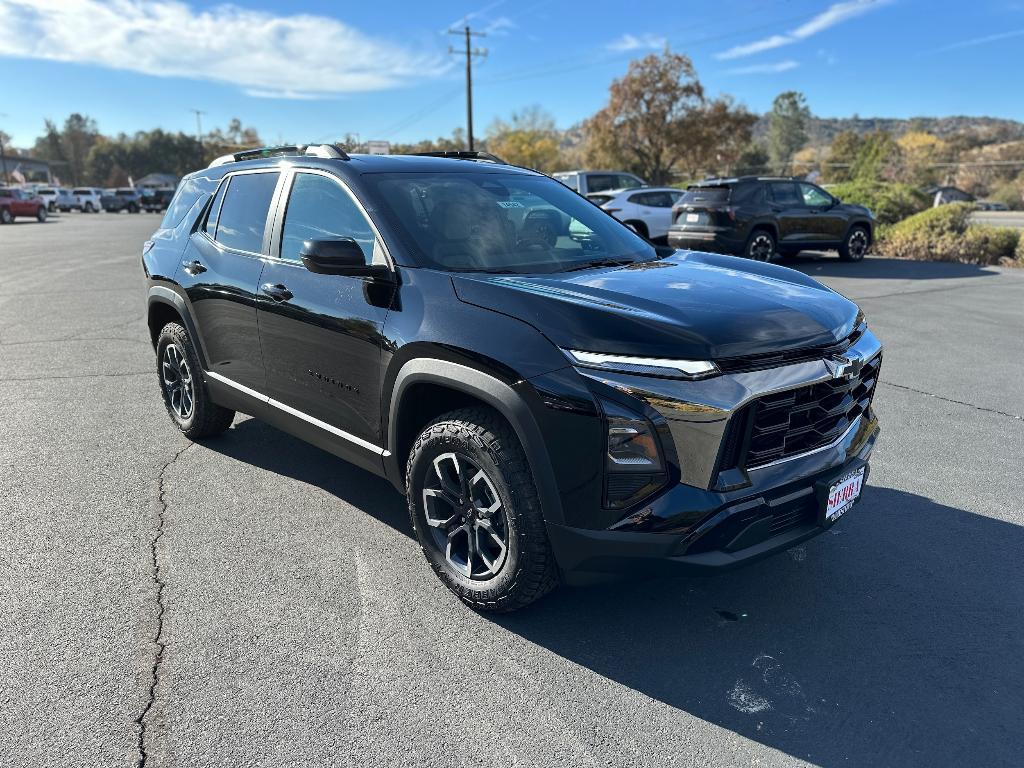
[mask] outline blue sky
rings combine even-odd
[[[30,145],[48,118],[60,120],[74,110],[93,116],[105,134],[148,128],[195,131],[194,107],[204,111],[204,127],[223,126],[234,116],[258,128],[266,141],[328,141],[351,131],[364,139],[411,140],[448,134],[465,120],[463,59],[448,55],[448,45],[462,43],[443,31],[464,21],[489,34],[476,42],[489,52],[474,72],[475,125],[479,135],[494,118],[536,103],[553,114],[560,127],[567,127],[604,105],[610,80],[623,74],[630,59],[665,46],[690,55],[709,93],[728,93],[757,112],[767,109],[775,95],[788,88],[803,91],[813,112],[825,116],[989,115],[1024,120],[1024,0],[842,0],[830,3],[801,0],[681,0],[641,3],[552,0],[476,0],[472,2],[284,2],[280,0],[239,0],[231,5],[195,0],[0,0],[0,70],[5,74],[0,100],[0,128],[13,136],[15,145]]]

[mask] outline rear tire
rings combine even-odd
[[[451,412],[432,421],[417,438],[407,462],[406,491],[411,521],[424,554],[439,579],[465,604],[477,611],[508,612],[528,605],[551,591],[559,582],[558,570],[547,535],[539,497],[523,448],[513,430],[494,412],[485,408],[468,408]]]
[[[14,222],[14,218],[9,209],[5,208],[0,209],[0,224],[10,224]]]
[[[180,431],[192,441],[220,434],[229,428],[236,412],[215,404],[210,398],[202,374],[202,369],[192,341],[184,327],[177,323],[168,323],[162,329],[157,341],[157,372],[162,396],[169,415]]]
[[[86,202],[84,206],[84,212],[86,213],[90,213],[94,212],[94,207],[92,203],[90,202]]]
[[[851,228],[839,249],[840,260],[854,262],[862,261],[865,256],[870,245],[870,237],[866,228],[860,225],[856,225]]]
[[[764,229],[756,229],[750,236],[744,250],[744,256],[755,261],[770,262],[774,257],[776,253],[776,244],[772,233]]]
[[[43,223],[47,220],[47,214],[46,207],[41,204],[37,210],[36,218],[38,222]]]

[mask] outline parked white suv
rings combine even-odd
[[[74,200],[69,190],[62,187],[42,187],[37,190],[36,194],[44,200],[47,205],[48,212],[53,212],[59,209],[62,213],[70,210],[73,204]]]
[[[633,174],[621,171],[605,171],[601,170],[593,171],[576,170],[572,171],[553,173],[552,177],[582,195],[615,189],[636,188],[648,186],[646,182]]]
[[[641,235],[652,240],[667,237],[671,221],[672,207],[685,192],[675,188],[663,188],[645,187],[640,189],[611,190],[587,195],[590,200],[626,224],[631,226]]]
[[[100,199],[102,194],[102,190],[95,188],[76,188],[72,190],[73,203],[72,207],[83,212],[90,213],[98,213],[102,208]]]

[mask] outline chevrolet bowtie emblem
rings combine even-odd
[[[844,355],[836,355],[834,358],[824,360],[826,366],[832,375],[834,379],[837,379],[859,375],[864,364],[864,360],[858,357],[848,357]]]

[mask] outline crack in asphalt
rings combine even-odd
[[[165,607],[163,596],[165,584],[162,578],[158,555],[159,542],[164,534],[165,515],[168,505],[166,499],[165,472],[194,444],[190,443],[178,451],[173,457],[162,466],[158,474],[158,500],[156,532],[150,542],[151,570],[153,580],[156,586],[156,629],[152,641],[156,648],[150,671],[150,682],[147,701],[135,721],[138,728],[138,739],[137,743],[138,755],[137,768],[145,768],[148,756],[145,741],[147,716],[155,703],[160,668],[166,644],[163,638],[163,622]]]
[[[1024,416],[1019,415],[982,406],[967,402],[946,397],[922,390],[903,385],[885,381],[880,381],[881,384],[892,387],[930,397],[946,402],[960,405],[984,412],[991,413],[1020,421],[1024,421]]]

